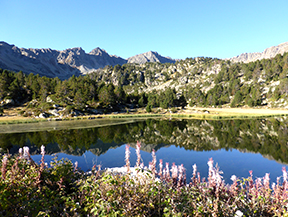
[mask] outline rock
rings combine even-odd
[[[184,84],[188,83],[188,78],[185,76],[179,78],[179,82],[182,84]]]
[[[144,53],[133,56],[129,58],[128,59],[128,63],[135,63],[142,64],[148,62],[152,62],[169,63],[173,63],[177,62],[169,57],[164,57],[158,54],[157,52],[150,51],[145,53]]]
[[[4,99],[1,104],[4,103],[2,104],[10,105],[14,105],[15,103],[13,99]]]
[[[46,102],[53,102],[53,101],[50,96],[47,96],[46,98]]]
[[[45,113],[41,113],[39,116],[39,118],[48,118],[49,116],[49,114]]]
[[[286,52],[288,52],[288,42],[284,42],[286,43],[279,44],[278,46],[273,46],[264,50],[262,53],[258,52],[254,53],[243,53],[235,57],[229,58],[227,59],[235,62],[242,62],[246,63],[254,61],[263,59],[267,59],[275,57],[277,54],[281,54],[282,55]]]
[[[61,114],[57,113],[60,111],[58,109],[55,109],[47,111],[54,116],[58,116]]]

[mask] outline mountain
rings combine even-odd
[[[122,65],[128,62],[134,63],[157,62],[165,63],[166,62],[176,62],[170,58],[163,57],[155,52],[149,52],[131,57],[127,60],[117,56],[108,54],[106,51],[98,47],[87,53],[81,48],[72,48],[61,51],[55,50],[48,48],[46,49],[20,48],[2,41],[0,44],[0,68],[16,71],[22,71],[27,74],[31,73],[49,77],[58,77],[61,79],[66,79],[74,75],[78,76],[92,72],[99,68],[103,68],[107,65],[115,66],[116,64]]]
[[[265,59],[269,59],[274,57],[278,54],[284,55],[283,54],[286,52],[288,52],[288,42],[284,42],[286,43],[279,44],[278,46],[273,46],[264,50],[263,52],[247,53],[243,53],[235,57],[229,58],[227,59],[235,62],[242,62],[246,63],[251,62],[258,60]]]
[[[144,53],[128,58],[128,63],[137,63],[142,64],[148,62],[152,62],[169,63],[175,63],[176,61],[168,57],[164,57],[158,54],[157,52],[150,51],[145,53]]]

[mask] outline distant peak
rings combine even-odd
[[[103,53],[107,53],[105,50],[98,47],[94,49],[90,52],[89,53],[89,54],[94,55],[102,55]]]
[[[2,45],[7,46],[16,46],[14,44],[10,44],[3,41],[0,41],[0,45],[4,46]]]

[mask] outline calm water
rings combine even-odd
[[[164,162],[183,164],[187,171],[187,176],[191,177],[193,165],[195,162],[202,177],[207,177],[208,171],[207,160],[212,157],[214,162],[218,164],[225,180],[230,183],[230,177],[234,174],[240,178],[249,176],[249,170],[253,170],[254,177],[263,177],[266,173],[270,173],[271,182],[276,182],[276,177],[282,175],[281,169],[288,164],[288,139],[287,118],[276,118],[266,119],[211,121],[213,120],[157,120],[153,119],[124,122],[110,123],[106,126],[97,124],[97,120],[89,122],[85,129],[65,129],[63,123],[50,129],[31,132],[19,133],[0,133],[0,145],[2,152],[18,153],[18,147],[29,146],[34,160],[40,162],[40,146],[45,144],[47,153],[45,160],[49,163],[55,154],[60,158],[67,158],[78,162],[82,170],[86,171],[91,169],[93,165],[102,164],[102,168],[113,167],[119,167],[124,165],[125,144],[130,144],[131,158],[131,166],[135,165],[136,159],[135,149],[136,141],[142,142],[141,153],[142,159],[146,167],[152,158],[151,153],[152,149],[156,150],[157,163],[161,158]],[[28,129],[30,125],[26,125]]]

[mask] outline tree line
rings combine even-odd
[[[47,100],[47,96],[53,102],[63,106],[69,106],[70,110],[76,109],[81,110],[88,108],[97,108],[106,109],[111,112],[127,106],[136,107],[146,107],[147,112],[156,107],[161,107],[165,109],[176,107],[184,107],[189,103],[190,106],[217,106],[228,105],[234,107],[247,105],[251,107],[265,105],[265,99],[276,101],[282,98],[287,101],[288,85],[288,53],[281,55],[279,54],[271,59],[264,59],[248,63],[235,63],[228,61],[203,57],[199,58],[188,58],[175,63],[176,64],[167,63],[128,64],[112,66],[108,66],[88,75],[77,77],[73,76],[66,80],[62,80],[55,78],[40,77],[31,73],[29,75],[25,74],[21,71],[16,73],[8,70],[0,69],[0,100],[12,99],[16,105],[20,105],[26,102],[35,101],[30,107],[35,107],[44,109],[52,106]],[[205,82],[199,79],[193,83],[188,83],[181,89],[169,88],[147,92],[143,91],[140,87],[144,85],[148,86],[155,81],[156,77],[161,77],[163,83],[169,80],[177,82],[180,76],[190,78],[201,75],[203,71],[208,70],[220,64],[220,71],[212,75],[209,75],[210,83]],[[265,84],[269,86],[269,90],[264,91]],[[275,85],[271,85],[274,81]]]

